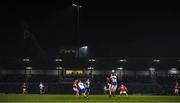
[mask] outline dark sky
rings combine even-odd
[[[106,2],[102,0],[79,0],[79,4],[83,6],[80,10],[80,45],[88,45],[90,51],[93,56],[102,57],[122,57],[120,56],[127,57],[175,57],[180,56],[180,4],[175,1],[143,1],[127,0],[123,0],[119,2],[115,2],[110,0]],[[0,4],[0,43],[1,55],[10,55],[17,56],[21,55],[25,52],[24,48],[30,52],[34,53],[36,51],[42,51],[49,55],[55,55],[58,53],[58,49],[62,47],[66,47],[77,46],[78,38],[76,30],[77,18],[77,9],[70,5],[74,2],[71,0],[60,0],[55,2],[46,2],[48,1],[40,2],[8,2]],[[32,41],[28,37],[25,41],[23,38],[23,24],[28,24],[29,26],[28,30],[35,35]]]

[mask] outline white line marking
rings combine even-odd
[[[1,103],[120,103],[118,102],[0,102]],[[180,103],[180,102],[119,102],[122,103]]]

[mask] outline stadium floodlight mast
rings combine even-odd
[[[93,59],[89,59],[89,62],[95,62],[97,60]]]
[[[32,70],[32,67],[28,66],[29,67],[25,67],[25,70]]]
[[[60,67],[56,67],[57,70],[62,70],[64,68]]]
[[[64,60],[60,59],[55,59],[56,62],[62,62]]]
[[[121,59],[118,61],[122,62],[126,62],[128,60],[124,59]]]
[[[25,58],[21,60],[24,62],[29,62],[31,60],[29,58]]]
[[[88,67],[87,69],[89,70],[93,70],[95,68],[93,67]]]
[[[172,68],[168,71],[169,73],[170,74],[178,74],[179,72],[176,68]]]
[[[155,71],[155,68],[151,67],[148,69],[151,71]]]
[[[120,67],[116,69],[120,70],[123,70],[125,68],[122,67]]]
[[[79,54],[80,40],[80,33],[79,20],[80,22],[79,15],[79,9],[83,7],[82,6],[74,3],[71,5],[76,8],[77,8],[77,33],[78,41],[77,54],[78,59],[79,58]]]
[[[80,48],[84,49],[88,49],[88,46],[83,46]]]
[[[63,68],[61,66],[57,66],[59,67],[56,67],[56,69],[58,72],[58,77],[60,77],[60,72]]]
[[[159,63],[161,61],[158,59],[154,59],[153,62]]]
[[[72,6],[80,8],[82,8],[82,6],[80,5],[78,5],[74,3],[73,2]]]

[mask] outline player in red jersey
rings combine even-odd
[[[107,75],[106,80],[106,87],[104,89],[106,88],[107,95],[108,93],[110,98],[112,94],[112,84],[111,86],[112,81],[109,75],[108,77]]]
[[[25,84],[27,83],[23,83],[21,87],[22,91],[23,94],[27,93],[27,88],[29,87]]]
[[[180,86],[178,82],[175,83],[174,91],[174,95],[179,95],[179,90]]]
[[[123,84],[121,84],[118,89],[120,94],[120,95],[125,94],[127,96],[128,96],[127,91],[127,87]]]
[[[108,75],[106,78],[106,82],[111,84],[112,81],[110,77]]]
[[[78,84],[78,80],[76,80],[78,79],[74,80],[73,85],[73,90],[76,92],[76,96],[79,97],[79,91]]]

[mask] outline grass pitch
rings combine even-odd
[[[59,103],[71,103],[69,102],[78,103],[82,103],[89,102],[94,103],[92,102],[99,103],[112,103],[110,102],[117,103],[125,103],[123,102],[137,103],[141,102],[142,103],[147,103],[151,102],[156,103],[169,103],[167,102],[176,103],[180,103],[180,96],[143,96],[131,95],[128,97],[123,97],[125,96],[120,97],[118,96],[110,98],[106,95],[90,95],[88,99],[86,99],[82,97],[76,97],[73,95],[53,95],[43,94],[45,95],[33,94],[0,94],[0,103],[8,102],[15,102],[20,103],[18,102],[25,103],[30,103],[28,102],[35,103],[43,102],[50,103],[54,102]]]

